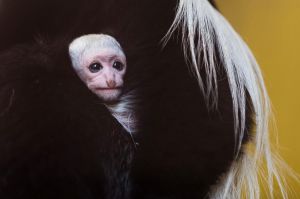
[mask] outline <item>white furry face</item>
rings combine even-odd
[[[78,38],[73,41],[69,47],[69,51],[71,58],[72,63],[75,70],[80,78],[92,92],[96,94],[98,97],[106,102],[114,101],[118,99],[121,95],[122,89],[124,83],[123,79],[126,72],[126,59],[125,55],[122,50],[119,43],[112,37],[107,35],[100,34],[98,35],[86,35]]]

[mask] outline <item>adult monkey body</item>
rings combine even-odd
[[[177,1],[104,0],[94,1],[75,0],[71,2],[54,0],[41,3],[37,0],[23,1],[15,1],[3,0],[0,9],[0,27],[7,27],[0,30],[1,70],[1,105],[2,109],[1,126],[1,157],[7,155],[1,161],[1,190],[2,198],[39,198],[26,191],[15,193],[10,190],[34,190],[46,197],[53,186],[59,195],[55,198],[101,198],[105,196],[109,198],[126,198],[130,189],[125,186],[116,191],[114,186],[127,185],[127,170],[131,167],[131,198],[202,198],[206,196],[213,198],[240,198],[244,184],[247,190],[243,192],[250,199],[259,197],[256,164],[264,158],[268,161],[269,177],[277,173],[272,161],[265,124],[268,112],[268,100],[255,62],[245,45],[206,0],[179,1],[178,14],[169,34],[181,34],[176,31],[177,25],[182,24],[185,29],[184,42],[188,40],[185,52],[189,61],[187,65],[180,41],[172,37],[162,51],[161,41],[168,31],[175,17],[174,10],[177,6]],[[105,33],[113,36],[121,43],[127,55],[129,65],[124,93],[137,91],[140,131],[135,138],[140,144],[136,151],[134,160],[131,165],[132,144],[104,107],[94,102],[95,96],[85,90],[68,69],[67,45],[75,38],[81,35],[98,32]],[[43,156],[39,147],[31,148],[33,140],[48,151],[55,151],[51,157]],[[243,148],[246,143],[254,144],[257,153],[254,157]],[[54,140],[62,144],[57,147],[48,143],[52,130],[57,132]],[[45,80],[41,87],[32,90],[30,86],[36,80]],[[69,173],[59,185],[62,165]],[[256,127],[250,132],[252,115],[256,115]],[[58,161],[67,157],[73,151],[71,161]],[[90,136],[85,137],[86,142],[79,142],[81,134]],[[44,179],[42,174],[51,173],[50,180]],[[62,146],[68,142],[73,139],[73,144],[66,148]],[[29,176],[24,175],[29,169],[33,174],[28,182]],[[53,108],[42,111],[44,103]],[[122,162],[126,167],[116,166],[115,162]],[[190,70],[189,66],[198,66],[199,70]],[[41,135],[50,135],[40,143]],[[32,72],[27,68],[35,62]],[[17,182],[18,176],[23,176],[23,181]],[[52,162],[53,168],[47,166],[46,162]],[[20,144],[22,149],[29,149],[20,154]],[[43,98],[35,97],[37,93],[42,94]],[[96,134],[83,134],[87,132],[100,132]],[[40,119],[42,112],[47,120]],[[99,143],[90,142],[94,140],[103,140]],[[131,102],[129,96],[126,101],[132,106]],[[28,125],[34,121],[38,126]],[[75,151],[76,145],[82,146]],[[34,173],[36,167],[41,170]],[[25,136],[30,132],[30,139]],[[100,153],[96,152],[99,144]],[[193,77],[190,71],[198,77]],[[55,94],[55,97],[45,98]],[[22,144],[16,141],[18,137]],[[23,99],[13,104],[18,99]]]

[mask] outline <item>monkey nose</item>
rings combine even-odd
[[[110,88],[114,88],[116,86],[116,82],[113,80],[110,80],[106,81],[108,87]]]

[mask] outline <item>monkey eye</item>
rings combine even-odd
[[[124,68],[124,64],[119,61],[115,61],[113,64],[113,68],[114,68],[119,71],[123,70]]]
[[[90,67],[88,67],[90,72],[92,73],[96,73],[100,71],[103,67],[100,63],[92,63],[92,64],[88,66]]]

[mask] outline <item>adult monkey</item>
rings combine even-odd
[[[127,76],[127,92],[138,90],[141,110],[140,127],[141,131],[136,138],[140,143],[132,169],[133,188],[133,197],[140,198],[200,198],[208,195],[212,198],[240,198],[243,193],[249,198],[259,198],[258,173],[259,163],[266,159],[268,187],[271,192],[273,175],[279,183],[283,196],[287,197],[274,162],[268,141],[267,122],[269,111],[269,102],[259,70],[248,48],[217,11],[206,0],[156,1],[125,0],[105,1],[84,0],[68,1],[45,1],[41,3],[37,0],[25,1],[16,1],[2,0],[0,25],[7,28],[1,30],[1,51],[8,51],[8,47],[14,46],[19,43],[34,43],[37,36],[48,39],[50,43],[55,42],[62,38],[69,41],[80,35],[100,32],[112,35],[121,43],[127,55],[130,67]],[[170,35],[177,34],[183,37],[184,46],[181,50],[181,43]],[[246,144],[254,145],[254,155],[245,149]],[[192,71],[196,76],[196,80],[188,73],[188,66],[192,66]],[[162,51],[160,42],[163,37],[165,42],[169,39]],[[184,31],[175,32],[180,24]],[[251,117],[254,116],[255,128],[251,124]],[[55,58],[50,54],[50,60]],[[177,13],[173,12],[177,6]],[[12,60],[14,56],[7,57]]]

